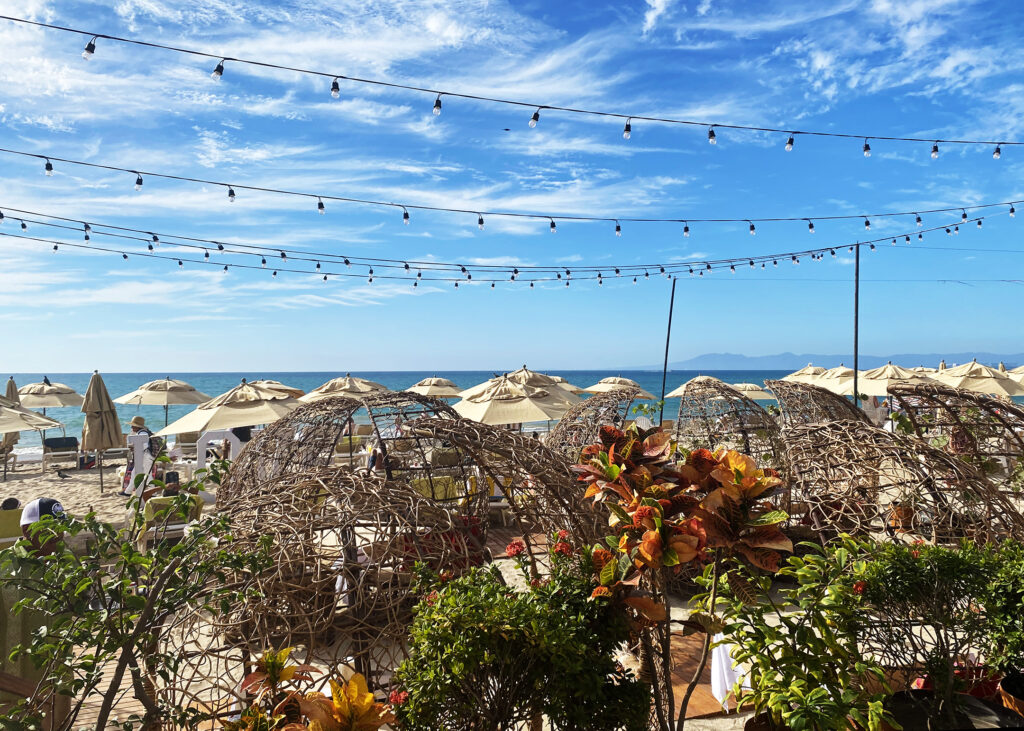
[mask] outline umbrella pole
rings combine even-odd
[[[659,428],[663,421],[667,374],[667,369],[669,354],[669,348],[674,306],[674,296],[676,285],[676,277],[673,275],[671,289],[669,313],[666,336],[666,341],[663,367],[660,406]]]
[[[859,339],[859,286],[860,264],[860,245],[856,245],[855,255],[854,309],[853,328],[853,382],[854,400],[855,406],[859,407],[858,381]]]
[[[100,480],[100,491],[102,496],[104,490],[103,471],[102,458],[103,452],[99,449],[97,452],[97,465],[99,470]]]
[[[168,424],[169,406],[170,405],[166,404],[164,405],[165,411],[165,428]]]

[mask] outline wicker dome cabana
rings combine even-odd
[[[764,383],[775,396],[780,408],[782,426],[787,427],[804,424],[849,420],[871,424],[867,415],[844,397],[837,395],[822,387],[811,384],[781,380],[768,380]]]
[[[1024,407],[1011,401],[936,383],[915,385],[893,385],[888,389],[894,411],[898,414],[904,416],[916,436],[949,453],[967,461],[1000,484],[1020,480],[1021,461],[1024,456]]]
[[[628,417],[630,405],[637,399],[642,389],[631,387],[625,387],[617,390],[593,395],[572,407],[548,434],[545,444],[551,450],[562,455],[572,463],[576,463],[584,447],[598,441],[600,426],[613,425],[621,428]]]
[[[783,431],[791,469],[793,502],[807,506],[806,520],[826,539],[841,532],[899,539],[906,537],[946,543],[965,538],[986,542],[1009,536],[1024,537],[1024,517],[1014,503],[971,465],[912,436],[889,432],[858,421],[834,421],[826,423],[797,425]]]
[[[301,646],[321,663],[347,663],[380,685],[404,657],[404,639],[411,623],[413,566],[421,562],[436,572],[456,573],[489,560],[477,516],[431,499],[406,482],[330,468],[284,474],[272,487],[238,499],[227,511],[232,522],[234,546],[244,551],[268,541],[272,558],[271,567],[252,579],[255,587],[248,600],[216,620],[219,633],[230,644],[257,654],[268,647]]]

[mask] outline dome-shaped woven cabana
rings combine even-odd
[[[1024,408],[1011,401],[936,383],[915,385],[893,385],[888,389],[898,423],[907,425],[916,436],[947,452],[971,463],[999,485],[1021,480],[1024,475],[1018,476],[1024,452]]]
[[[226,644],[256,654],[268,647],[300,646],[321,664],[346,663],[380,686],[404,657],[404,639],[411,623],[413,566],[419,562],[438,572],[458,573],[488,560],[478,517],[467,510],[431,499],[404,481],[328,468],[285,474],[251,495],[241,497],[226,510],[232,522],[233,547],[240,551],[253,550],[260,541],[270,543],[271,566],[253,579],[254,587],[248,599],[215,620],[216,631]]]
[[[826,423],[796,425],[783,431],[791,472],[793,502],[806,505],[806,519],[825,539],[841,532],[896,538],[905,536],[945,543],[964,538],[980,541],[994,541],[1007,536],[1024,537],[1024,518],[1016,505],[970,464],[911,436],[889,432],[859,421],[834,421]]]
[[[775,396],[779,404],[781,414],[780,420],[783,427],[812,423],[819,423],[844,420],[860,421],[866,424],[870,423],[866,414],[845,398],[826,389],[812,384],[781,380],[768,380],[764,383]]]
[[[546,446],[553,451],[562,455],[572,463],[577,461],[583,448],[598,441],[600,427],[604,425],[613,425],[621,428],[628,417],[630,406],[643,390],[637,387],[624,387],[620,389],[593,395],[570,408],[549,433],[545,441]]]

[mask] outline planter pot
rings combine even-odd
[[[1024,716],[1024,674],[1018,673],[1006,676],[999,682],[999,692],[1003,705],[1021,715]]]
[[[886,707],[902,727],[903,731],[933,731],[984,728],[1021,728],[1024,724],[1024,717],[1010,709],[964,694],[956,694],[957,706],[955,717],[945,725],[930,726],[927,714],[933,697],[931,691],[913,690],[896,693],[886,701]],[[886,731],[892,731],[892,727],[885,725]]]

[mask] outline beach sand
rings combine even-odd
[[[17,472],[8,472],[6,483],[0,480],[0,498],[16,497],[23,505],[37,498],[46,497],[58,499],[70,514],[81,517],[90,511],[95,511],[101,520],[117,525],[122,524],[125,518],[127,498],[117,495],[121,486],[118,480],[117,465],[103,468],[104,492],[100,494],[100,475],[98,469],[79,470],[71,469],[63,471],[69,479],[62,479],[53,468],[42,474],[38,463],[19,466]]]

